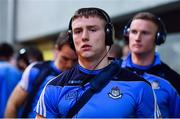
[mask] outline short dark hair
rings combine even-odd
[[[138,13],[133,17],[132,21],[138,19],[148,20],[156,24],[156,25],[159,31],[160,27],[161,29],[159,21],[157,17],[158,16],[156,16],[153,14],[149,12],[141,12],[139,13]]]
[[[69,30],[73,29],[72,28],[71,24],[72,26],[72,21],[73,21],[78,18],[80,17],[84,17],[89,18],[91,16],[92,17],[96,16],[104,20],[106,24],[107,23],[111,22],[111,20],[108,14],[103,10],[99,8],[91,7],[87,8],[81,8],[77,10],[71,18],[69,25]]]
[[[14,51],[13,47],[11,47],[13,46],[7,43],[0,43],[0,57],[4,57],[8,59],[13,55]]]
[[[58,48],[56,49],[61,50],[64,45],[69,45],[70,47],[69,37],[67,33],[68,32],[61,32],[58,37],[55,44],[55,48]]]
[[[110,22],[106,20],[108,19],[108,20],[110,19],[105,17],[105,16],[109,16],[105,13],[106,12],[101,10],[103,9],[95,8],[81,8],[77,10],[72,18],[72,21],[77,18],[81,17],[85,16],[84,17],[88,18],[90,16],[97,16],[102,19],[104,19],[104,21],[108,22]]]

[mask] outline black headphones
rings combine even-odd
[[[103,16],[107,23],[105,27],[105,36],[106,34],[105,39],[105,43],[107,46],[111,46],[113,43],[113,31],[114,33],[113,29],[114,31],[113,25],[109,16],[105,11],[99,8],[89,7],[91,8],[82,8],[78,10],[86,9],[93,10],[93,9],[95,10]],[[73,50],[74,49],[75,51],[75,47],[73,42],[72,31],[72,19],[71,17],[69,24],[68,32],[70,44]]]
[[[165,25],[163,21],[162,21],[160,17],[156,18],[156,20],[158,24],[159,29],[157,33],[156,34],[156,41],[155,39],[156,45],[160,45],[164,43],[166,39],[167,31],[165,27]],[[132,20],[129,20],[127,24],[124,28],[123,33],[124,38],[127,40],[129,39],[129,33],[131,22],[134,20],[130,19]]]

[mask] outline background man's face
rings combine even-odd
[[[71,49],[69,45],[64,45],[61,49],[61,50],[57,52],[57,56],[55,60],[56,64],[58,65],[58,69],[60,69],[62,71],[69,69],[77,62],[77,57],[74,50]]]
[[[155,38],[157,30],[157,26],[152,22],[148,20],[136,19],[137,20],[133,20],[130,26],[129,41],[129,47],[132,53],[139,54],[150,53],[154,52],[155,48]]]

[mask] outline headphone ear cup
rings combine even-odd
[[[113,43],[113,25],[109,23],[107,25],[106,23],[105,30],[105,36],[106,34],[105,39],[105,43],[107,46],[111,46]]]
[[[161,32],[157,32],[156,37],[156,42],[155,40],[156,44],[156,45],[160,45],[164,43],[166,38],[166,35],[165,34]]]
[[[129,37],[130,27],[132,20],[133,19],[130,19],[125,27],[124,26],[123,32],[123,36],[125,40],[129,40]]]
[[[123,32],[123,36],[125,39],[126,40],[130,39],[129,38],[129,32],[130,30],[128,26],[125,26]]]
[[[160,45],[164,43],[166,39],[167,30],[166,29],[164,22],[162,21],[160,17],[158,17],[157,20],[159,24],[159,30],[156,35],[156,45]]]
[[[74,51],[75,49],[75,48],[72,35],[72,31],[71,30],[67,30],[69,31],[67,32],[70,45],[70,46]]]

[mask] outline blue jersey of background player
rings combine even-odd
[[[148,70],[159,65],[161,65],[162,62],[161,62],[159,54],[155,52],[155,49],[156,45],[160,45],[160,44],[164,43],[166,35],[166,30],[163,23],[161,19],[152,14],[148,12],[143,12],[136,14],[133,18],[124,29],[124,35],[126,40],[128,40],[129,44],[130,53],[127,58],[123,61],[122,66],[123,67],[131,70],[137,74],[143,77],[151,83],[153,88],[154,88],[157,98],[158,103],[162,116],[162,117],[166,118],[171,117],[180,117],[180,113],[179,96],[174,87],[164,78],[154,74],[149,71]],[[164,74],[163,70],[158,70],[158,71],[154,69],[155,71],[153,72],[159,72],[162,74],[167,75],[165,74]]]
[[[8,102],[8,103],[5,116],[13,118],[17,117],[17,111],[18,113],[20,107],[24,107],[21,117],[27,118],[34,118],[35,116],[34,108],[36,105],[42,91],[45,85],[49,80],[58,75],[63,71],[70,69],[77,61],[77,57],[74,51],[70,46],[70,43],[66,34],[61,33],[59,36],[57,41],[55,45],[55,57],[54,61],[50,61],[38,62],[32,64],[28,66],[24,72],[21,80],[13,92]]]
[[[135,73],[141,76],[145,79],[151,83],[152,87],[154,90],[157,97],[157,102],[162,115],[162,117],[166,118],[171,117],[180,117],[180,106],[179,104],[180,98],[175,89],[168,81],[162,78],[152,74],[146,73],[146,72],[142,70],[146,70],[147,69],[151,66],[140,66],[132,63],[131,59],[131,55],[129,53],[128,58],[123,61],[122,66],[123,68],[127,68],[134,72]],[[160,61],[159,58],[160,57],[156,54],[155,60],[153,65],[154,65]]]
[[[13,55],[14,51],[13,47],[10,44],[6,43],[0,43],[0,118],[3,118],[4,116],[5,109],[7,104],[7,101],[10,95],[17,84],[20,80],[22,73],[15,67],[10,63],[11,59]]]
[[[107,46],[111,46],[113,42],[112,41],[113,27],[109,18],[108,14],[104,11],[98,8],[82,8],[76,11],[69,24],[70,35],[70,39],[74,44],[72,42],[72,47],[75,47],[78,57],[78,65],[69,71],[64,72],[60,76],[48,83],[42,92],[36,108],[37,118],[50,118],[65,117],[70,109],[86,90],[90,88],[90,84],[89,79],[95,76],[99,75],[104,71],[108,71],[112,68],[118,65],[108,61],[108,55]],[[144,80],[140,80],[136,75],[127,71],[121,72],[117,71],[117,75],[113,75],[112,77],[101,77],[104,78],[109,78],[110,82],[99,92],[93,95],[90,100],[73,116],[79,118],[91,118],[93,117],[98,118],[108,118],[131,117],[155,117],[156,111],[156,104],[151,86]]]

